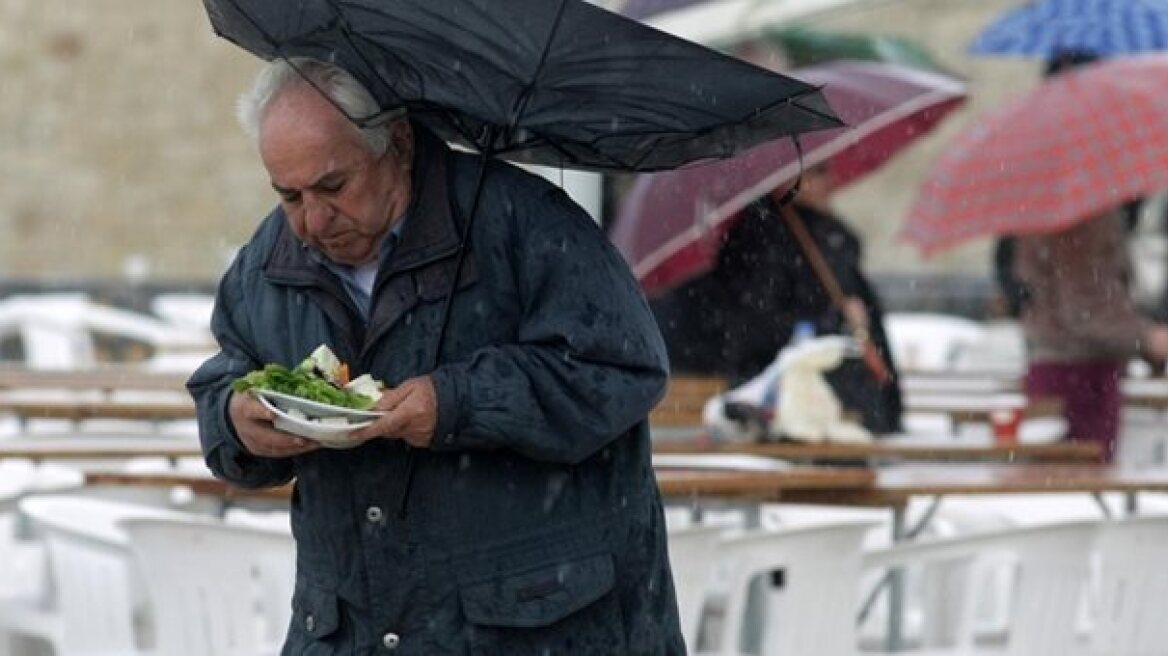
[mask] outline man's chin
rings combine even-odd
[[[350,244],[345,246],[335,247],[321,246],[320,249],[328,259],[334,262],[350,266],[358,266],[365,263],[369,260],[369,255],[367,250],[358,248],[354,245]]]

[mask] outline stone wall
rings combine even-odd
[[[227,41],[214,37],[198,0],[0,0],[0,277],[45,279],[119,278],[124,275],[168,280],[206,280],[219,276],[225,261],[274,200],[250,145],[233,121],[233,100],[254,74],[258,64]]]

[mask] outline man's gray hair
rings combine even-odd
[[[258,143],[262,119],[271,103],[285,90],[297,83],[308,83],[324,94],[350,118],[357,119],[377,115],[382,111],[377,101],[363,84],[340,66],[310,58],[296,57],[287,60],[278,58],[268,63],[257,76],[251,88],[239,96],[237,103],[237,117],[245,132]],[[371,125],[358,128],[367,147],[376,157],[384,154],[390,146],[389,131],[385,122],[378,121]]]

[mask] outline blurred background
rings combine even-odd
[[[234,100],[258,67],[254,59],[213,36],[200,3],[184,0],[157,0],[147,3],[118,0],[81,4],[59,0],[0,0],[0,165],[4,181],[0,191],[0,293],[38,289],[83,289],[141,309],[157,291],[209,291],[235,250],[273,203],[262,168],[233,118]],[[661,1],[626,8],[653,25],[714,46],[727,49],[777,27],[795,24],[826,30],[906,37],[920,46],[944,70],[969,80],[968,104],[877,172],[840,192],[835,204],[864,241],[866,267],[892,310],[942,310],[979,318],[990,312],[992,295],[989,240],[980,240],[926,259],[896,236],[922,175],[943,147],[976,116],[1037,82],[1040,64],[1028,59],[972,57],[965,52],[968,42],[993,18],[1019,2],[1008,0],[768,0],[688,3]],[[563,182],[598,219],[605,222],[619,205],[623,181],[550,171],[548,177]],[[627,2],[608,0],[600,4],[619,12]]]

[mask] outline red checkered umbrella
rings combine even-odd
[[[609,236],[625,256],[648,294],[658,293],[707,270],[714,264],[723,236],[744,207],[767,192],[798,175],[800,167],[827,161],[841,185],[867,174],[939,122],[965,99],[965,83],[945,75],[884,63],[840,61],[789,71],[790,76],[821,86],[827,99],[848,127],[802,135],[803,163],[788,138],[766,143],[728,160],[661,173],[640,176],[624,199]]]
[[[1168,57],[1157,55],[1109,60],[1049,80],[1015,102],[984,117],[956,139],[931,168],[901,234],[928,254],[981,235],[1054,232],[1130,201],[1168,188]]]

